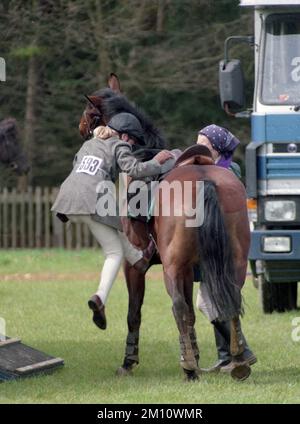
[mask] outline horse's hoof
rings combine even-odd
[[[241,381],[245,380],[249,377],[251,373],[251,369],[249,365],[246,363],[242,364],[237,364],[231,371],[231,377],[236,380]]]
[[[184,369],[185,377],[185,381],[188,382],[194,382],[199,380],[199,372],[198,372],[195,370],[192,371]]]
[[[127,369],[123,367],[119,367],[117,371],[116,370],[116,375],[119,377],[124,377],[132,375],[132,369]]]
[[[199,369],[197,363],[195,359],[191,360],[186,360],[182,359],[180,362],[181,367],[185,370],[190,371],[197,371]]]

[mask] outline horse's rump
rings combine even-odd
[[[225,214],[240,211],[247,211],[246,202],[246,192],[244,186],[240,181],[233,173],[233,172],[224,168],[212,165],[188,165],[190,166],[176,168],[170,172],[166,178],[169,181],[173,180],[192,181],[196,180],[199,181],[212,181],[215,185],[222,210]]]
[[[193,185],[193,200],[188,198],[187,202],[192,202],[193,209],[197,203],[195,197],[196,181],[204,181],[204,205],[200,203],[200,207],[204,207],[204,221],[198,228],[187,228],[185,222],[186,217],[172,215],[168,217],[159,216],[157,229],[159,241],[159,249],[164,263],[175,264],[178,270],[200,263],[203,275],[203,281],[207,288],[210,296],[221,319],[226,320],[238,315],[241,311],[240,289],[245,279],[247,256],[249,245],[249,234],[245,190],[242,184],[231,171],[215,166],[209,165],[205,166],[191,165],[174,169],[164,179],[170,184],[176,181],[183,183],[190,181]],[[159,205],[164,204],[167,200],[159,193]],[[174,202],[174,196],[170,198],[170,202]]]

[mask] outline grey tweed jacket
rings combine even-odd
[[[95,214],[97,199],[96,186],[102,181],[107,180],[115,182],[118,178],[119,172],[125,172],[135,179],[157,175],[162,172],[162,167],[156,159],[145,162],[138,161],[132,154],[131,147],[128,143],[120,141],[120,139],[115,136],[105,140],[94,138],[85,142],[77,153],[74,159],[72,171],[60,187],[60,190],[51,210],[57,213],[68,215],[73,214],[77,215],[81,214],[85,215]]]

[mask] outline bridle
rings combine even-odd
[[[87,130],[87,139],[91,138],[93,135],[93,130],[100,124],[101,120],[101,115],[99,114],[96,115],[96,114],[91,118],[88,119],[88,114],[86,110],[85,110],[83,114],[84,122],[85,125]],[[92,123],[92,125],[89,124]]]
[[[103,120],[102,115],[99,109],[90,98],[86,95],[84,96],[93,107],[95,111],[99,111],[97,112],[88,113],[86,109],[84,110],[83,115],[85,125],[87,129],[87,133],[88,137],[87,139],[91,138],[93,135],[93,131],[96,127],[100,125]]]

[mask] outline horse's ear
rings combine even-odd
[[[108,80],[108,84],[109,88],[110,88],[117,93],[121,93],[121,88],[119,80],[116,74],[112,73],[111,73],[109,78]]]

